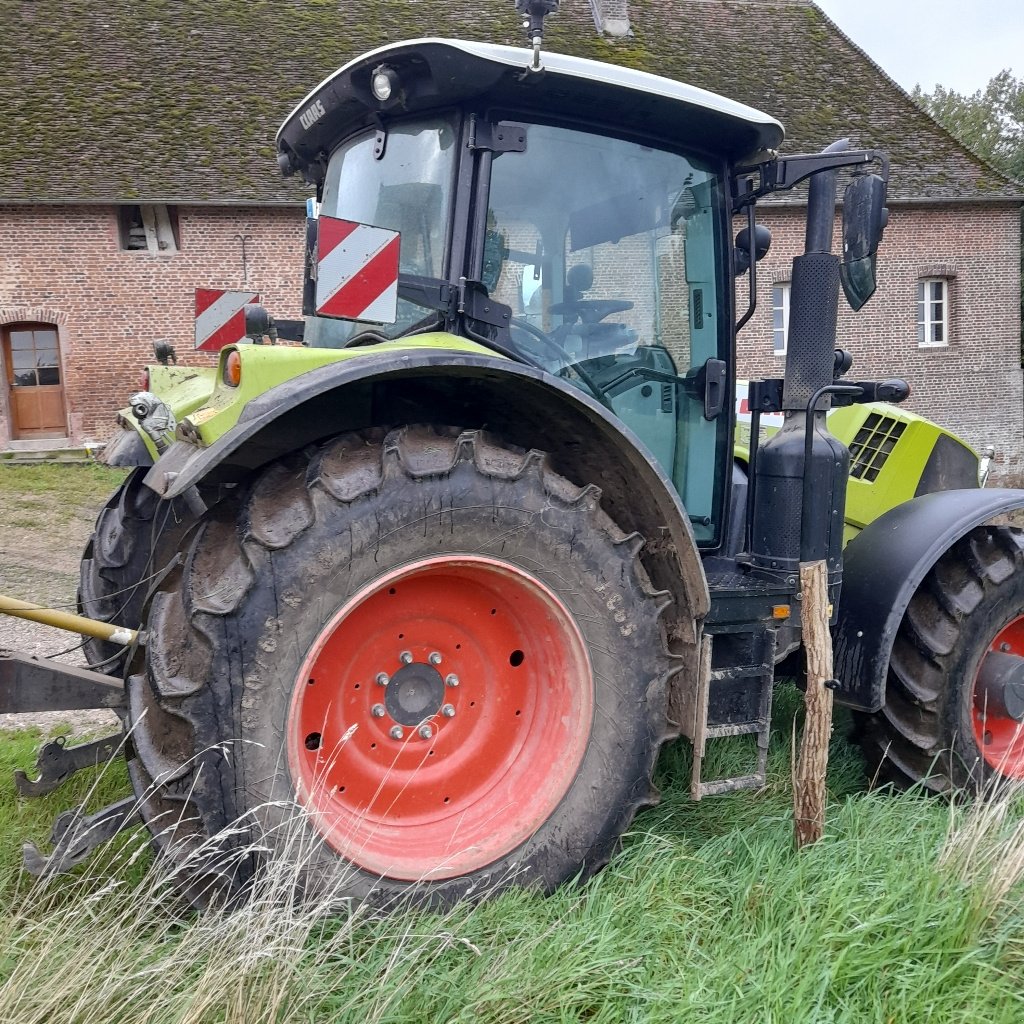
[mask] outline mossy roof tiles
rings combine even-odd
[[[222,203],[291,202],[306,195],[300,182],[279,177],[272,139],[282,119],[313,86],[352,56],[384,43],[426,34],[522,44],[512,0],[217,0],[0,0],[5,47],[0,64],[0,201],[161,201]],[[886,148],[892,156],[891,198],[911,200],[1019,200],[1020,189],[957,144],[807,0],[630,0],[631,39],[599,37],[587,0],[564,0],[561,12],[549,20],[548,48],[652,71],[730,96],[772,114],[787,126],[789,151],[816,149],[843,135],[858,145]]]

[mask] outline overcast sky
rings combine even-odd
[[[1017,77],[1024,76],[1024,0],[815,0],[825,13],[862,49],[908,92],[918,83],[928,93],[937,83],[967,95],[983,88],[1000,71],[1009,67]]]

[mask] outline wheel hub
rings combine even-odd
[[[433,665],[415,662],[403,666],[391,677],[385,693],[385,706],[390,717],[396,722],[405,726],[416,726],[439,713],[444,702],[445,686],[442,676]]]
[[[987,765],[1004,776],[1020,779],[1024,777],[1024,615],[1007,622],[991,642],[974,679],[971,712],[974,735],[979,751]]]

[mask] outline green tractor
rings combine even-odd
[[[557,3],[523,0],[533,50],[441,39],[394,43],[353,60],[308,94],[277,134],[280,168],[313,184],[303,324],[276,323],[258,306],[247,311],[254,339],[291,336],[302,345],[228,345],[211,371],[154,365],[105,454],[109,465],[136,467],[102,512],[82,563],[80,606],[86,616],[143,630],[132,646],[91,641],[92,671],[51,686],[50,706],[87,706],[91,692],[117,704],[129,734],[128,765],[139,801],[62,824],[57,849],[34,869],[63,868],[137,807],[165,854],[201,885],[242,892],[265,857],[300,849],[302,890],[441,905],[516,885],[548,890],[601,869],[639,809],[658,800],[651,778],[661,745],[684,735],[694,744],[693,798],[763,785],[776,667],[800,648],[800,564],[825,560],[835,616],[836,699],[856,710],[874,774],[943,791],[977,788],[992,776],[1024,777],[1024,540],[1024,492],[979,488],[977,455],[950,434],[884,403],[909,393],[903,381],[850,382],[835,338],[839,288],[858,309],[874,290],[875,254],[885,221],[886,157],[839,143],[818,154],[780,157],[781,124],[742,104],[645,73],[542,51],[543,19]],[[757,264],[771,240],[753,216],[758,199],[809,181],[807,250],[795,259],[785,378],[751,382],[752,445],[735,448],[736,332],[753,312]],[[740,734],[755,737],[749,773],[729,779],[704,776],[706,744]],[[843,259],[831,253],[838,171],[851,174],[843,205]],[[760,443],[760,414],[780,413],[782,428]]]

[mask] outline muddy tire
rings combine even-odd
[[[668,599],[653,592],[637,557],[641,538],[624,535],[600,508],[597,489],[576,487],[553,472],[539,452],[520,453],[478,432],[406,428],[392,432],[339,437],[309,453],[274,463],[255,480],[236,518],[216,511],[199,528],[185,564],[153,598],[146,675],[132,678],[131,700],[142,789],[157,779],[147,816],[170,856],[180,861],[220,834],[227,849],[245,840],[268,852],[250,857],[236,851],[233,888],[266,873],[266,860],[299,860],[293,871],[301,891],[386,902],[400,896],[437,907],[517,885],[549,891],[573,877],[587,878],[607,861],[638,808],[656,801],[651,774],[661,742],[675,735],[666,722],[666,685],[676,663],[666,651],[661,616]],[[186,842],[175,845],[163,829],[176,808]]]
[[[1024,533],[998,528],[977,528],[952,547],[933,568],[912,599],[897,634],[890,663],[885,706],[873,715],[857,715],[857,734],[865,754],[869,776],[876,784],[890,783],[901,789],[918,783],[934,793],[977,792],[993,777],[1024,778],[1024,728],[986,696],[981,669],[989,654],[1005,656],[988,664],[985,674],[991,677],[996,666],[1011,677],[1017,665],[1006,654],[1024,658]]]
[[[80,615],[137,629],[142,621],[144,603],[154,577],[176,550],[192,518],[179,502],[165,502],[142,483],[149,467],[134,469],[100,512],[81,560],[77,602]],[[86,661],[100,671],[118,678],[124,674],[127,652],[123,647],[93,638],[83,638]]]

